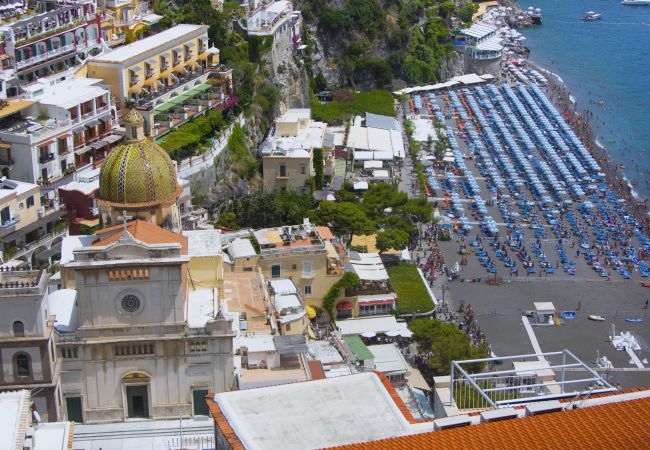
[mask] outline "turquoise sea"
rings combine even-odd
[[[576,100],[578,110],[590,109],[594,115],[593,123],[599,142],[605,146],[615,162],[626,165],[626,175],[629,180],[639,180],[635,189],[641,197],[650,197],[650,173],[646,180],[646,173],[650,168],[650,6],[624,6],[617,0],[526,0],[518,2],[524,10],[530,6],[542,8],[543,22],[541,26],[520,30],[526,38],[526,44],[531,50],[530,60],[559,75]],[[587,10],[602,13],[602,19],[597,22],[585,22],[581,20]],[[603,107],[591,102],[604,100]]]

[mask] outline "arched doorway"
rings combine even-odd
[[[126,375],[122,380],[124,395],[124,406],[126,418],[150,418],[150,378],[147,374],[140,372],[134,372]]]

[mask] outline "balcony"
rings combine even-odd
[[[365,296],[387,294],[394,294],[394,290],[388,281],[379,281],[377,282],[370,282],[364,285],[360,285],[350,288],[345,289],[345,297]]]
[[[16,214],[8,220],[1,223],[0,227],[4,228],[8,228],[12,226],[17,224],[20,220],[20,215]]]
[[[17,259],[26,254],[34,252],[40,247],[45,246],[52,243],[52,241],[58,237],[64,236],[68,231],[67,227],[62,227],[57,229],[50,233],[45,234],[41,236],[37,239],[29,243],[25,244],[23,248],[18,249],[12,256],[12,259]]]
[[[0,156],[0,167],[9,167],[14,165],[14,161],[12,159]]]
[[[45,121],[29,120],[20,120],[3,122],[0,132],[0,139],[7,140],[11,140],[18,143],[31,144],[42,141],[48,138],[63,134],[68,130],[65,129],[71,125],[71,120],[61,120],[49,119]]]
[[[50,153],[46,155],[41,155],[39,158],[39,163],[41,164],[45,164],[56,159],[56,155],[54,153]]]
[[[303,272],[305,271],[301,272],[301,279],[313,279],[314,277],[314,273],[313,271],[307,272]]]
[[[63,23],[53,22],[49,25],[43,26],[43,19],[40,19],[39,16],[35,16],[23,22],[24,26],[22,28],[29,26],[29,22],[35,23],[37,29],[30,32],[29,36],[26,31],[20,32],[15,32],[16,48],[63,32],[77,27],[95,19],[95,13],[90,13],[75,17],[71,17],[67,22]],[[18,25],[14,25],[14,29],[15,31]]]
[[[45,53],[38,55],[16,62],[16,67],[19,71],[24,68],[41,62],[46,61],[52,58],[71,53],[75,51],[75,45],[71,44],[55,49],[49,51]]]

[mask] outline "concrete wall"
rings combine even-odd
[[[281,257],[270,258],[263,255],[260,258],[259,265],[266,279],[271,279],[271,265],[281,264],[281,278],[291,278],[299,289],[304,299],[306,305],[321,307],[323,298],[332,285],[340,279],[341,275],[327,275],[327,257],[325,251],[321,253],[313,254],[291,254]],[[303,262],[311,261],[313,277],[303,277]],[[311,286],[311,295],[305,295],[305,286]]]
[[[123,326],[137,324],[164,323],[182,322],[184,318],[183,305],[183,290],[180,266],[157,266],[148,267],[140,265],[130,269],[149,269],[149,279],[130,282],[126,281],[108,281],[108,270],[86,271],[76,271],[76,288],[79,294],[79,301],[80,323],[81,327],[94,327]],[[122,298],[129,293],[138,296],[142,305],[141,310],[132,315],[125,313],[120,306]]]
[[[64,360],[61,383],[66,397],[81,396],[85,423],[123,421],[126,415],[124,386],[131,382],[147,384],[149,391],[149,410],[152,418],[177,418],[179,410],[186,414],[192,414],[192,389],[197,388],[207,389],[212,392],[224,392],[233,386],[232,338],[219,336],[201,336],[199,339],[209,341],[208,351],[200,354],[189,354],[188,339],[182,336],[169,337],[166,341],[148,340],[155,345],[155,355],[115,356],[114,344],[81,345],[78,360]],[[133,373],[145,374],[150,379],[135,379],[127,381],[124,377]]]
[[[41,296],[32,296],[20,298],[15,298],[5,297],[0,300],[0,307],[2,311],[0,315],[0,338],[13,338],[13,322],[18,321],[23,322],[25,335],[27,337],[43,337],[45,332],[47,303],[47,293]]]
[[[298,191],[305,192],[309,192],[310,188],[306,186],[306,180],[315,175],[314,174],[312,157],[311,153],[309,158],[301,158],[282,156],[266,156],[262,157],[263,167],[264,192],[269,192],[283,188],[289,188]],[[286,177],[279,179],[281,165],[286,166]]]
[[[207,257],[191,257],[189,264],[190,281],[203,288],[219,288],[221,293],[223,290],[223,258],[221,254],[217,256]]]

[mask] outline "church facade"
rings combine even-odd
[[[133,111],[126,116],[127,141],[110,154],[101,170],[98,202],[105,227],[96,233],[96,238],[74,249],[72,258],[63,265],[64,285],[76,289],[79,324],[78,329],[58,334],[57,348],[61,357],[61,383],[67,419],[87,423],[117,422],[130,419],[163,418],[208,414],[204,400],[208,392],[220,392],[232,389],[234,384],[232,320],[224,318],[220,311],[219,290],[223,288],[222,264],[215,263],[214,270],[201,272],[214,274],[214,280],[202,280],[198,284],[190,270],[191,254],[188,235],[180,234],[175,204],[179,191],[175,169],[168,155],[155,144],[144,137],[141,116]],[[201,236],[201,242],[213,242],[217,248],[214,258],[221,259],[219,231],[212,231],[216,236]]]

